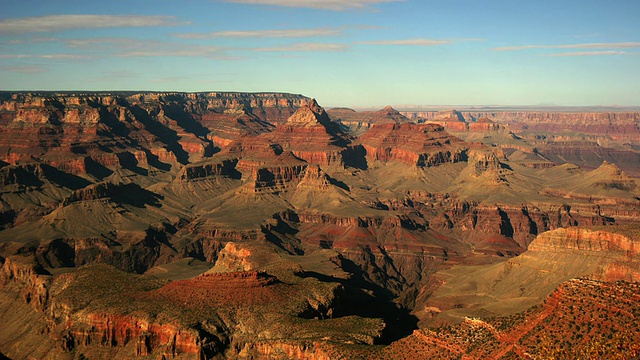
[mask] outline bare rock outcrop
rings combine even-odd
[[[461,140],[451,136],[445,132],[443,127],[437,125],[417,124],[405,123],[407,124],[392,124],[376,125],[359,138],[358,142],[365,148],[367,160],[383,162],[396,161],[419,167],[426,167],[435,166],[445,163],[452,163],[466,160],[467,148]]]

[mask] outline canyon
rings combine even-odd
[[[313,99],[301,95],[280,93],[240,93],[108,92],[83,93],[0,93],[0,354],[13,359],[42,358],[232,358],[314,359],[359,358],[527,358],[528,354],[539,356],[588,356],[640,337],[634,322],[640,277],[640,116],[636,113],[539,112],[405,112],[387,106],[383,110],[359,112],[345,108],[325,109]],[[609,320],[596,330],[589,319],[607,316]],[[593,309],[588,319],[574,310],[581,305]],[[574,335],[561,347],[557,340],[567,332]],[[629,356],[637,356],[639,348],[627,347]]]

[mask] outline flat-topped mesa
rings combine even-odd
[[[446,131],[453,132],[465,132],[469,131],[469,123],[466,122],[464,116],[459,112],[455,110],[448,111],[443,111],[436,113],[434,117],[427,122],[437,124],[443,126]]]
[[[316,101],[312,99],[307,105],[300,108],[289,118],[285,124],[280,125],[271,133],[263,135],[266,139],[281,145],[284,150],[289,150],[296,156],[310,163],[318,164],[322,166],[342,162],[342,153],[350,142],[350,138],[340,129],[339,125],[331,120],[323,108],[318,105]]]
[[[447,121],[467,122],[466,121],[463,115],[458,111],[454,109],[447,111],[442,111],[438,112],[436,116],[436,120]]]
[[[97,163],[106,167],[129,167],[148,166],[148,155],[160,161],[167,160],[174,164],[177,156],[188,157],[188,152],[204,154],[210,145],[206,140],[198,138],[177,124],[173,125],[161,119],[165,115],[161,110],[152,115],[130,105],[122,96],[113,94],[14,94],[11,100],[2,103],[3,121],[0,125],[0,130],[3,134],[0,141],[0,152],[9,163],[40,161],[51,165],[61,170],[79,174],[87,172],[87,163]]]
[[[575,227],[569,228],[561,228],[539,234],[537,238],[529,245],[529,251],[553,251],[551,252],[566,251],[603,252],[618,252],[627,256],[636,258],[640,257],[640,242],[636,229],[635,237],[632,231],[628,235],[623,233],[617,233],[615,228],[610,231],[605,229],[601,230]]]
[[[640,281],[640,233],[637,224],[630,226],[625,226],[586,228],[573,227],[569,228],[561,228],[539,234],[535,240],[529,245],[529,254],[569,254],[573,256],[581,255],[589,258],[590,264],[596,265],[589,277],[601,280],[610,281],[624,280],[629,281]]]
[[[509,124],[509,128],[516,133],[520,133],[524,131],[531,132],[560,133],[568,131],[600,135],[604,134],[617,140],[623,140],[640,141],[640,112],[581,112],[559,111],[511,111],[501,110],[499,111],[464,111],[460,113],[468,123],[472,123],[474,119],[489,118],[501,124]],[[402,113],[412,119],[420,118],[429,121],[436,121],[443,112],[429,111],[409,111]]]
[[[508,130],[508,125],[499,124],[490,119],[485,117],[479,119],[475,122],[468,123],[468,131],[473,132],[493,132],[503,130]]]
[[[100,163],[97,159],[107,148],[112,155],[124,151],[134,154],[139,161],[135,166],[147,167],[152,163],[163,169],[172,165],[185,164],[211,156],[215,152],[214,145],[222,148],[244,134],[255,135],[272,131],[275,123],[284,123],[298,108],[309,104],[309,99],[301,95],[272,93],[237,93],[113,92],[59,93],[46,92],[3,94],[0,106],[0,160],[13,164],[20,162],[33,162],[34,158],[65,171],[70,170],[75,173],[85,173],[81,163],[84,158]]]
[[[191,306],[230,306],[267,304],[275,300],[282,300],[281,289],[278,288],[279,281],[276,277],[257,271],[217,273],[207,273],[190,279],[173,281],[159,289],[150,292],[145,296],[149,299],[167,299],[179,303],[187,302]]]
[[[426,167],[435,166],[445,163],[453,163],[467,160],[467,146],[463,141],[448,134],[442,126],[433,124],[420,124],[407,123],[403,124],[387,124],[375,125],[366,133],[360,137],[358,142],[365,148],[368,161],[379,161],[384,162],[393,161],[400,162],[419,167]]]
[[[205,123],[213,120],[209,115],[228,114],[235,116],[246,114],[266,122],[274,124],[283,123],[298,108],[305,105],[309,102],[309,98],[299,94],[277,93],[217,92],[188,93],[174,92],[147,92],[143,93],[127,93],[127,101],[138,105],[162,102],[177,102],[185,105],[185,109],[197,120],[202,120],[203,126],[214,125]]]

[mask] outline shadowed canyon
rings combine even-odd
[[[281,93],[160,93],[156,92],[30,93],[0,93],[0,355],[15,359],[255,359],[468,359],[597,358],[614,352],[624,359],[640,356],[640,286],[640,112],[488,111],[399,111],[390,107],[371,112],[342,108],[325,109],[308,96]]]

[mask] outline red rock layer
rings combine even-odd
[[[233,306],[250,304],[255,305],[281,301],[286,297],[280,286],[271,286],[277,284],[277,279],[264,273],[253,271],[248,272],[218,273],[205,274],[192,279],[174,281],[153,292],[141,296],[145,298],[160,298],[167,299],[173,302],[183,303],[190,307],[200,307],[204,304],[219,304],[219,306]]]
[[[300,108],[288,119],[286,123],[279,126],[271,133],[263,135],[267,139],[281,145],[284,150],[290,151],[298,157],[310,163],[317,164],[323,166],[335,163],[340,163],[342,159],[342,153],[349,142],[349,137],[340,130],[338,124],[331,121],[324,109],[313,100],[308,105]]]
[[[366,133],[360,137],[358,142],[365,148],[367,159],[381,162],[396,161],[420,167],[436,166],[448,162],[457,162],[466,160],[466,148],[463,142],[459,139],[451,136],[445,132],[442,126],[430,124],[407,124],[387,124],[374,126]]]
[[[515,132],[530,131],[538,131],[555,133],[569,130],[589,134],[608,135],[618,140],[627,140],[640,141],[640,113],[634,112],[556,112],[534,111],[507,111],[485,112],[472,112],[464,111],[459,113],[467,123],[472,123],[477,119],[487,118],[502,124],[509,124],[511,130]],[[411,119],[437,120],[440,113],[431,111],[425,112],[404,112],[403,114]]]
[[[99,344],[103,346],[116,347],[123,347],[131,343],[136,344],[134,356],[148,356],[160,348],[167,356],[174,357],[184,354],[200,355],[202,348],[201,340],[196,331],[190,330],[174,324],[164,324],[156,323],[132,316],[106,313],[92,313],[82,316],[77,316],[65,324],[69,330],[63,338],[63,346],[68,351],[79,345]]]
[[[277,94],[213,93],[176,93],[48,94],[14,94],[10,99],[0,100],[0,160],[12,164],[22,162],[43,161],[61,170],[78,174],[89,172],[87,162],[110,168],[116,164],[126,167],[162,166],[196,161],[209,156],[214,152],[213,144],[222,147],[244,134],[257,134],[272,130],[273,126],[268,121],[278,122],[288,118],[298,107],[308,104],[308,99],[297,95]],[[112,154],[104,154],[104,148],[112,150]]]
[[[530,251],[543,251],[555,252],[559,250],[572,250],[602,252],[622,252],[631,257],[640,255],[640,242],[624,235],[602,230],[592,230],[580,228],[561,228],[556,230],[543,233],[538,236],[536,240],[529,248]]]
[[[406,123],[411,121],[389,105],[383,109],[376,111],[369,111],[357,112],[354,110],[346,108],[336,108],[328,110],[327,111],[331,119],[347,127],[351,134],[360,134],[366,131],[376,124],[383,124]]]

